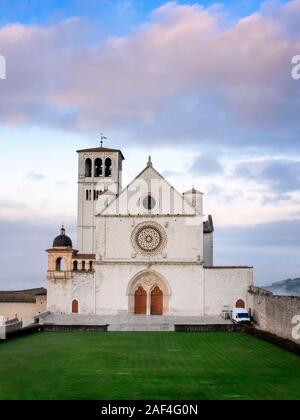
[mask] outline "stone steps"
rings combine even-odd
[[[70,326],[74,325],[79,326],[79,325],[83,326],[108,325],[108,331],[114,332],[119,331],[167,331],[175,331],[175,324],[188,325],[210,325],[217,324],[222,325],[231,324],[231,321],[226,321],[219,316],[213,317],[178,316],[155,316],[133,315],[91,315],[69,314],[55,314],[51,313],[40,318],[40,324],[45,325],[65,325]]]
[[[129,324],[123,323],[125,324],[110,324],[108,328],[109,333],[110,332],[128,332],[132,331],[132,332],[136,331],[143,332],[150,332],[173,331],[175,330],[174,325],[170,324],[160,324],[156,323],[150,324]]]

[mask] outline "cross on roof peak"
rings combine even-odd
[[[101,138],[100,143],[101,149],[103,146],[103,140],[107,140],[107,137],[102,133],[100,133],[100,140]]]

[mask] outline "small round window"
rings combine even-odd
[[[149,195],[143,199],[143,204],[144,208],[148,210],[152,210],[156,205],[156,200],[150,195]]]

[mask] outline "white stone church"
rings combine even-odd
[[[207,317],[221,317],[222,312],[237,306],[251,308],[251,296],[247,293],[253,282],[253,271],[251,267],[219,267],[213,265],[213,237],[214,229],[212,217],[203,215],[203,194],[194,188],[181,194],[155,169],[150,157],[146,166],[127,187],[122,188],[122,169],[124,157],[120,150],[100,147],[78,151],[78,191],[77,249],[73,248],[72,242],[62,227],[61,234],[54,240],[53,247],[49,249],[47,309],[54,320],[65,316],[83,319],[101,319],[101,316],[136,317],[142,316],[158,320],[158,316],[195,317],[203,319]]]

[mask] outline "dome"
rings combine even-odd
[[[54,239],[53,246],[54,248],[59,247],[73,247],[71,238],[70,238],[65,234],[65,230],[64,227],[62,227],[61,232],[61,234]]]

